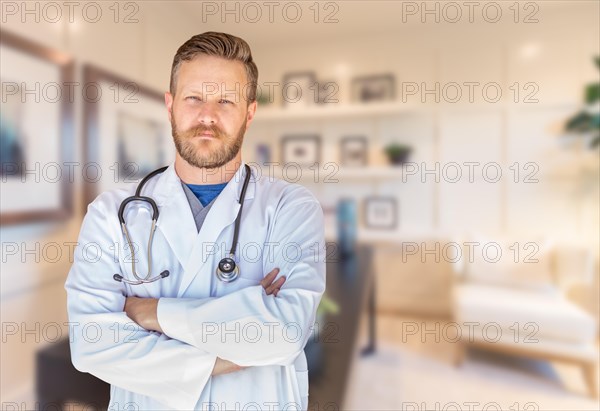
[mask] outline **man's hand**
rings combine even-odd
[[[217,356],[214,367],[211,374],[213,376],[225,374],[237,371],[247,367],[240,366],[230,361],[222,359]]]
[[[150,331],[157,331],[163,333],[159,323],[157,315],[158,299],[152,298],[127,297],[124,309],[126,315],[143,328]],[[273,281],[279,272],[279,268],[275,268],[264,277],[260,282],[264,289],[267,295],[276,295],[285,281],[285,277],[281,277],[277,281]],[[225,374],[241,370],[245,367],[236,364],[230,361],[217,357],[214,367],[211,374],[213,376]]]
[[[126,300],[124,310],[128,317],[146,330],[153,331],[163,332],[158,321],[157,314],[158,299],[150,298],[128,297]],[[286,280],[284,276],[273,282],[279,272],[279,268],[275,268],[263,278],[260,283],[265,290],[267,295],[272,295],[276,296],[279,290]]]
[[[150,298],[128,297],[126,300],[124,310],[128,317],[130,318],[143,328],[149,331],[154,331],[163,332],[158,321],[157,314],[158,299]]]
[[[260,283],[265,290],[267,295],[272,295],[276,296],[281,287],[284,283],[286,279],[284,276],[280,277],[277,281],[273,282],[274,279],[280,271],[278,267],[269,272],[263,279]]]

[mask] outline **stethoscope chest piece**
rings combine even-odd
[[[239,276],[239,269],[232,257],[227,257],[220,260],[218,266],[216,270],[216,274],[219,280],[226,282],[231,282],[236,280]]]

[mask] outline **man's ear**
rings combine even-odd
[[[246,128],[248,128],[252,122],[253,119],[255,115],[257,107],[257,102],[256,100],[251,103],[250,103],[248,107],[246,117],[247,115],[247,121]]]
[[[165,97],[164,95],[165,100],[165,104],[167,108],[168,117],[170,122],[172,122],[172,113],[173,97],[170,92],[165,92]]]

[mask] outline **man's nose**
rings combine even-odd
[[[216,108],[210,103],[203,104],[198,113],[198,117],[197,118],[198,122],[205,124],[215,124],[217,121],[217,117]]]

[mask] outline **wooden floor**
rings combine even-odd
[[[454,366],[456,344],[441,337],[437,342],[435,333],[419,332],[444,328],[451,320],[411,316],[377,315],[377,332],[380,349],[375,357],[355,361],[346,398],[343,404],[343,409],[406,409],[406,404],[423,404],[434,409],[436,403],[443,405],[455,402],[465,407],[471,402],[485,403],[498,402],[504,409],[519,401],[521,410],[525,403],[535,403],[539,410],[587,410],[600,409],[600,402],[590,397],[580,368],[572,365],[517,357],[478,349],[469,351],[464,365],[458,368]],[[361,341],[367,337],[364,324],[361,328]],[[418,327],[418,333],[407,332],[413,325]]]

